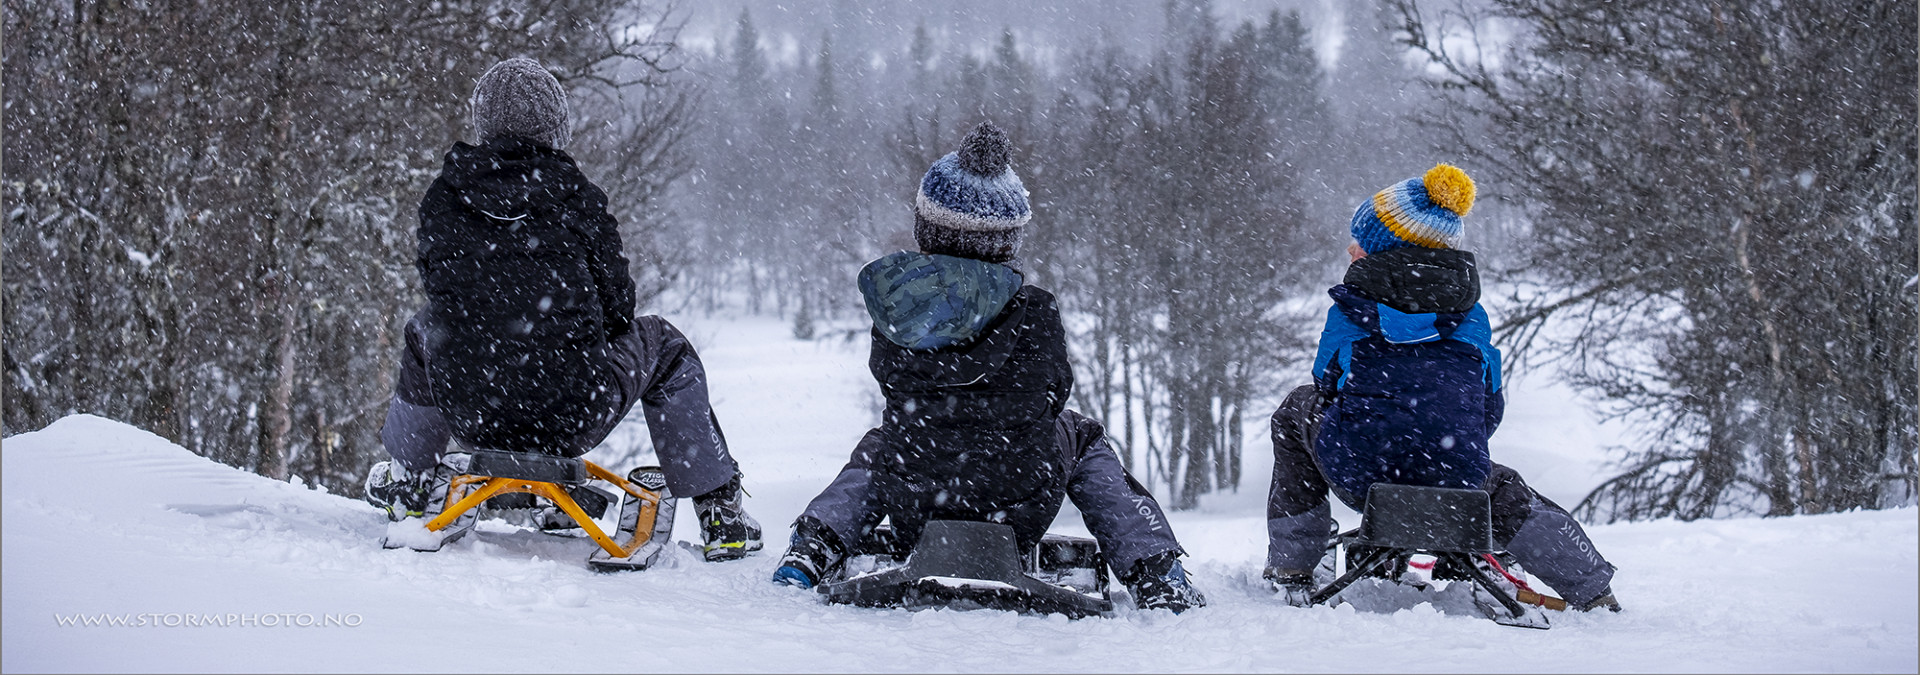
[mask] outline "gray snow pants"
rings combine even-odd
[[[607,437],[636,403],[642,404],[651,438],[671,492],[677,496],[697,496],[714,490],[729,481],[738,470],[710,405],[702,362],[684,335],[661,317],[649,315],[636,318],[631,331],[612,340],[608,351],[620,384],[613,415],[567,442],[575,457],[586,453]],[[425,471],[434,466],[445,453],[453,434],[440,410],[433,406],[427,366],[433,356],[426,351],[424,310],[408,322],[397,387],[382,429],[382,443],[393,458],[411,471]]]
[[[1149,492],[1128,474],[1105,438],[1103,427],[1096,421],[1068,409],[1056,420],[1056,445],[1064,460],[1064,484],[1050,491],[1056,502],[1034,506],[1042,532],[1057,512],[1060,494],[1073,501],[1114,571],[1126,575],[1139,560],[1172,550],[1183,553],[1162,510]],[[868,468],[881,449],[882,437],[876,428],[864,437],[849,461],[828,487],[807,506],[800,517],[817,519],[851,547],[880,521],[882,510],[871,503],[872,473]],[[1009,520],[1020,520],[1023,514],[1014,514]]]
[[[1313,569],[1323,557],[1333,522],[1327,497],[1331,488],[1311,448],[1326,404],[1312,385],[1294,389],[1272,417],[1272,436],[1276,456],[1267,513],[1269,538],[1268,568],[1302,572]],[[1615,569],[1597,551],[1581,526],[1565,509],[1531,489],[1514,469],[1495,463],[1484,487],[1491,499],[1494,545],[1503,547],[1525,568],[1576,604],[1584,604],[1608,590]],[[1358,511],[1363,504],[1334,490],[1344,503]]]

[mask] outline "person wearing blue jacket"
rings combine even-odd
[[[1518,563],[1550,585],[1574,607],[1620,609],[1609,586],[1615,568],[1600,556],[1578,523],[1563,508],[1534,492],[1513,469],[1491,462],[1487,443],[1505,412],[1498,349],[1492,345],[1489,316],[1479,303],[1480,287],[1474,255],[1459,249],[1463,217],[1474,202],[1474,182],[1459,168],[1441,163],[1421,176],[1394,184],[1360,205],[1351,223],[1350,266],[1342,283],[1328,290],[1335,304],[1329,309],[1313,367],[1314,383],[1293,390],[1271,419],[1276,459],[1268,509],[1269,553],[1264,576],[1290,604],[1305,604],[1314,584],[1311,573],[1325,552],[1332,521],[1327,493],[1360,510],[1372,485],[1380,483],[1486,490],[1492,499],[1494,540]]]

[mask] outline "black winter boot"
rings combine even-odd
[[[438,515],[447,496],[451,472],[443,464],[425,472],[411,472],[397,462],[383,460],[373,466],[364,484],[367,502],[386,512],[390,521],[396,522],[409,518],[430,518]]]
[[[1263,570],[1263,578],[1269,583],[1269,588],[1289,606],[1300,607],[1311,606],[1311,597],[1316,589],[1315,579],[1312,572],[1292,570],[1283,570],[1269,567]]]
[[[533,525],[543,532],[558,534],[569,534],[581,532],[580,524],[554,504],[546,504],[533,510],[531,519]],[[579,485],[566,488],[569,495],[580,509],[592,518],[603,518],[617,499],[598,488],[588,485]]]
[[[420,551],[436,551],[470,531],[477,519],[477,510],[470,509],[438,531],[428,531],[425,527],[472,487],[463,488],[459,495],[451,492],[451,479],[466,472],[470,456],[464,453],[448,453],[432,469],[422,472],[411,472],[396,462],[380,462],[373,467],[364,486],[368,502],[384,510],[389,518],[387,533],[382,540],[383,548],[409,548]]]
[[[1622,608],[1614,596],[1609,586],[1602,591],[1601,595],[1585,603],[1571,606],[1580,611],[1587,612],[1604,609],[1614,612],[1621,612]]]
[[[1181,553],[1176,549],[1139,560],[1122,580],[1133,594],[1137,608],[1145,610],[1156,609],[1168,609],[1177,614],[1193,608],[1206,606],[1205,597],[1192,586],[1184,569],[1178,558]]]
[[[741,476],[737,474],[716,490],[692,498],[701,525],[704,542],[704,555],[707,561],[714,562],[744,558],[748,553],[762,549],[762,530],[758,523],[744,511],[742,500]]]
[[[847,556],[847,551],[837,534],[814,517],[802,516],[796,522],[789,548],[780,561],[780,566],[773,574],[773,582],[807,589],[818,585],[838,569]]]

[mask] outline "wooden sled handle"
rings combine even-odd
[[[1568,603],[1560,598],[1541,594],[1530,589],[1517,589],[1516,598],[1519,602],[1533,605],[1556,611],[1565,611],[1568,607]]]

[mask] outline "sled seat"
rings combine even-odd
[[[670,537],[673,504],[662,473],[656,468],[636,470],[633,482],[587,460],[545,454],[494,449],[470,449],[465,470],[451,478],[444,510],[425,525],[430,532],[440,532],[462,521],[462,517],[491,498],[521,492],[548,500],[577,524],[600,548],[589,557],[589,564],[601,570],[644,569]],[[596,479],[610,484],[620,492],[620,518],[614,536],[605,532],[581,504],[584,500],[598,512],[605,513],[613,499],[587,483]]]
[[[565,485],[577,485],[586,482],[590,476],[586,461],[581,459],[534,453],[493,450],[474,450],[470,452],[469,472],[474,475],[555,483]]]
[[[1505,616],[1491,616],[1498,624],[1547,629],[1546,619],[1495,584],[1474,562],[1474,558],[1496,552],[1491,536],[1492,521],[1489,494],[1482,490],[1444,488],[1377,483],[1370,486],[1359,529],[1337,537],[1335,544],[1346,548],[1349,555],[1347,572],[1311,596],[1311,605],[1323,604],[1363,576],[1371,575],[1397,579],[1390,565],[1416,553],[1434,556],[1437,570],[1443,565],[1463,575],[1507,611]]]
[[[1047,583],[1068,588],[1091,596],[1104,597],[1111,578],[1104,555],[1094,539],[1048,532],[1032,549],[1020,552],[1025,574]],[[845,576],[858,576],[882,567],[896,567],[904,563],[911,553],[888,522],[870,528],[853,547],[849,557],[866,557],[875,566],[871,569],[857,563],[844,570]]]
[[[1029,575],[1012,528],[1004,524],[968,521],[934,520],[927,523],[919,541],[901,566],[817,586],[830,603],[875,607],[978,609],[995,609],[1037,614],[1063,614],[1072,619],[1111,613],[1113,604],[1101,594],[1097,597]],[[1092,563],[1095,558],[1063,540],[1044,552],[1056,558]]]
[[[1477,554],[1492,553],[1490,496],[1486,491],[1386,484],[1376,484],[1370,487],[1356,544],[1419,551]]]

